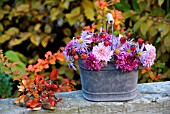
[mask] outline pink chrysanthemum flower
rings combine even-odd
[[[106,62],[110,61],[111,57],[112,59],[113,51],[111,51],[111,47],[109,46],[106,47],[106,45],[105,47],[103,42],[101,43],[100,43],[97,45],[93,47],[92,52],[96,57],[99,61],[106,61]]]
[[[115,54],[114,63],[116,67],[116,69],[120,69],[119,68],[124,72],[129,72],[133,70],[138,68],[139,59],[137,58],[133,55],[130,53],[126,52],[124,53],[120,53],[116,55]]]
[[[86,67],[90,70],[95,70],[100,71],[101,68],[99,64],[99,60],[97,59],[96,58],[94,54],[90,53],[86,60],[85,59],[84,66]]]
[[[155,47],[149,44],[146,44],[145,46],[144,44],[145,50],[141,52],[141,57],[139,58],[141,63],[142,63],[143,67],[151,67],[154,63],[154,61],[156,57],[156,51]]]

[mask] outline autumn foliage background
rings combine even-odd
[[[93,21],[96,21],[96,17],[97,9],[94,4],[95,0],[27,0],[0,0],[0,47],[8,58],[12,58],[8,61],[13,62],[18,62],[14,70],[19,70],[26,73],[26,68],[30,64],[36,64],[39,58],[45,59],[44,55],[49,51],[56,53],[60,48],[60,47],[64,46],[71,40],[73,36],[78,36],[85,25],[91,25]],[[114,7],[110,7],[122,11],[123,16],[125,20],[124,25],[125,29],[131,31],[133,36],[137,35],[153,44],[157,49],[157,58],[154,65],[150,68],[141,70],[139,74],[139,83],[170,80],[170,12],[170,0],[120,0],[120,3],[116,3]],[[0,60],[0,94],[1,98],[10,97],[15,97],[17,94],[17,89],[16,85],[18,84],[17,78],[22,76],[10,75],[6,74],[5,69]],[[77,84],[76,88],[81,90],[79,73],[74,71],[68,67],[66,62],[60,60],[55,62],[55,64],[50,65],[50,68],[43,71],[42,73],[45,77],[49,76],[51,70],[56,68],[59,70],[58,74],[58,78],[62,80],[62,79],[67,78],[71,80],[74,79]]]

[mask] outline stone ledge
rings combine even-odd
[[[82,95],[82,91],[81,90],[72,92],[58,93],[55,95],[58,97],[62,97],[63,99],[62,103],[58,103],[57,106],[57,110],[53,111],[44,110],[38,111],[30,111],[32,110],[26,108],[13,105],[13,101],[16,99],[1,99],[0,102],[0,113],[3,114],[24,114],[28,113],[35,114],[43,113],[47,114],[48,113],[53,114],[57,114],[66,113],[73,114],[80,113],[85,114],[94,113],[98,114],[102,113],[113,114],[137,114],[170,114],[170,80],[166,82],[146,83],[142,84],[138,84],[139,95],[133,100],[124,102],[91,102],[84,99]]]

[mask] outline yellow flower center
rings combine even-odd
[[[132,51],[129,49],[126,51],[129,53]]]
[[[142,56],[142,52],[138,52],[138,55],[141,56]]]
[[[83,41],[83,39],[81,38],[77,41],[80,43],[84,42]]]
[[[120,53],[120,51],[121,50],[117,49],[115,51],[116,54]]]

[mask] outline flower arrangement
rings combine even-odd
[[[145,67],[149,67],[153,64],[156,57],[156,51],[155,47],[147,42],[144,42],[142,38],[132,38],[131,36],[131,32],[129,31],[124,32],[121,34],[115,35],[113,29],[119,30],[118,34],[122,30],[118,24],[116,23],[120,23],[120,18],[122,19],[121,13],[116,10],[114,10],[110,12],[112,13],[108,13],[106,17],[107,17],[107,23],[106,30],[101,27],[100,30],[96,31],[95,30],[97,26],[93,24],[92,27],[84,27],[84,29],[79,36],[73,38],[66,46],[64,53],[66,57],[66,58],[69,62],[69,67],[71,67],[76,70],[75,66],[74,61],[81,59],[83,62],[84,66],[90,70],[95,70],[100,71],[103,67],[107,66],[108,62],[111,62],[116,65],[116,69],[120,69],[124,72],[129,72],[135,69],[139,69],[139,66]],[[105,1],[103,0],[95,2],[97,6],[98,5],[101,11],[105,11],[103,9],[108,6],[107,2],[103,2]],[[109,34],[107,27],[109,24],[112,29],[112,34]]]

